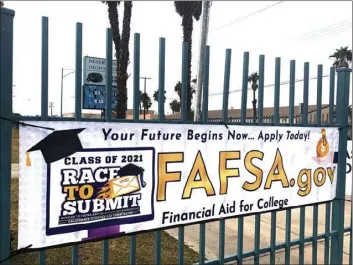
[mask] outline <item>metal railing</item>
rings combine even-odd
[[[335,68],[331,68],[329,110],[327,122],[323,122],[321,113],[322,83],[322,65],[318,65],[317,102],[316,118],[315,123],[310,123],[308,117],[309,77],[309,63],[304,63],[303,117],[298,124],[294,112],[295,83],[295,73],[296,65],[294,59],[290,63],[290,81],[289,116],[282,122],[283,117],[279,117],[280,96],[280,71],[281,59],[276,57],[275,70],[274,115],[269,118],[263,116],[265,59],[263,54],[259,58],[258,118],[256,124],[252,123],[252,117],[246,117],[247,93],[248,89],[247,79],[249,72],[249,52],[244,53],[243,63],[241,116],[236,118],[228,118],[228,101],[230,77],[231,49],[226,49],[225,60],[222,115],[221,120],[230,125],[285,126],[317,126],[340,127],[339,160],[337,171],[338,180],[336,200],[324,204],[326,209],[324,233],[318,234],[318,205],[313,205],[313,230],[311,236],[305,236],[306,218],[307,207],[300,207],[300,224],[299,239],[291,239],[292,209],[285,210],[286,215],[285,230],[285,242],[277,242],[276,233],[277,212],[271,212],[270,232],[261,228],[261,220],[262,214],[255,214],[254,248],[250,251],[245,252],[243,243],[244,237],[244,217],[238,217],[237,249],[234,255],[225,256],[225,241],[226,235],[225,220],[219,220],[219,252],[217,260],[206,260],[206,223],[199,224],[199,264],[223,264],[227,262],[236,261],[240,265],[245,258],[252,257],[255,264],[259,264],[261,254],[270,254],[270,264],[276,264],[276,251],[283,249],[285,253],[285,263],[290,265],[292,247],[299,246],[299,263],[304,264],[304,250],[307,243],[312,244],[312,264],[317,263],[318,251],[318,242],[323,240],[324,246],[324,258],[325,264],[342,264],[343,254],[343,242],[344,233],[351,232],[351,226],[344,227],[345,188],[346,168],[345,160],[347,141],[348,108],[350,69],[338,69],[336,93],[337,118],[334,123]],[[188,51],[188,44],[183,42],[182,51],[182,115],[181,120],[165,120],[163,99],[165,88],[165,49],[165,38],[159,38],[159,88],[158,120],[139,120],[140,56],[140,34],[134,33],[133,82],[134,99],[133,97],[134,116],[133,120],[112,119],[111,103],[106,105],[106,119],[85,119],[81,117],[82,103],[82,72],[82,23],[76,23],[75,92],[75,118],[53,117],[48,116],[48,31],[48,17],[42,17],[41,62],[41,117],[24,117],[12,116],[13,36],[13,27],[14,11],[2,7],[1,11],[0,82],[0,116],[5,117],[11,117],[16,120],[32,121],[36,120],[53,121],[84,121],[93,122],[97,121],[118,122],[163,123],[174,123],[193,124],[187,120],[187,61]],[[12,124],[0,119],[0,260],[8,257],[10,253],[10,223],[11,151],[11,136]],[[205,64],[203,100],[202,109],[202,123],[214,124],[220,120],[208,119],[209,67],[210,47],[207,47],[205,53]],[[106,95],[111,98],[112,87],[112,37],[111,30],[107,28],[106,53],[108,69]],[[179,226],[178,231],[178,249],[168,249],[168,251],[177,251],[178,263],[184,264],[184,226]],[[160,264],[162,254],[161,231],[156,231],[155,235],[154,258],[155,264]],[[129,264],[136,264],[137,251],[136,236],[130,236],[130,243]],[[107,265],[109,254],[109,240],[102,240],[102,263]],[[260,238],[263,233],[270,233],[270,245],[260,249]],[[79,255],[78,245],[74,244],[72,248],[72,264],[78,264]],[[46,250],[41,250],[39,254],[39,264],[46,264]],[[350,237],[350,248],[349,255],[351,261],[352,249],[352,241]],[[112,102],[109,97],[106,102]]]

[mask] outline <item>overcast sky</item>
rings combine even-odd
[[[213,1],[210,14],[210,29],[208,43],[211,47],[210,70],[210,93],[222,92],[223,86],[225,48],[232,48],[230,91],[241,89],[242,65],[243,51],[250,51],[250,72],[258,71],[258,58],[260,54],[266,55],[265,85],[274,84],[274,67],[275,57],[281,57],[281,81],[289,81],[289,61],[294,58],[297,62],[296,67],[296,78],[303,78],[303,62],[310,62],[310,76],[316,77],[318,64],[324,64],[324,74],[328,74],[332,62],[327,57],[342,45],[352,47],[352,1],[305,1],[299,2],[285,1],[264,11],[242,19],[252,13],[272,5],[277,2],[233,1],[223,2]],[[61,68],[75,68],[75,22],[83,22],[83,55],[105,58],[106,36],[106,29],[109,25],[107,14],[107,6],[98,1],[83,2],[67,1],[21,1],[13,2],[5,1],[5,6],[15,10],[14,29],[14,112],[30,115],[40,114],[41,62],[41,16],[49,16],[49,101],[54,101],[53,115],[60,113],[60,94]],[[178,97],[173,90],[176,82],[181,79],[181,53],[182,35],[181,18],[176,12],[172,1],[159,2],[135,1],[133,5],[131,26],[130,61],[133,62],[133,33],[141,33],[141,76],[150,76],[152,80],[147,81],[147,92],[151,95],[158,86],[158,45],[159,37],[166,37],[166,73],[165,86],[168,98]],[[64,79],[63,113],[74,112],[74,73]],[[200,27],[200,22],[194,22],[192,76],[196,76]],[[222,109],[222,95],[209,97],[209,109]],[[240,108],[241,92],[230,94],[229,107]],[[273,106],[273,87],[265,87],[265,106]],[[303,95],[302,82],[296,82],[295,104],[301,103]],[[288,86],[282,85],[280,98],[282,107],[288,105]],[[316,104],[316,79],[310,82],[310,104]],[[323,103],[328,103],[328,78],[323,79]],[[132,75],[128,82],[128,108],[132,108]],[[166,100],[166,111],[170,113],[169,104],[170,100]],[[248,107],[251,107],[251,93],[248,97]],[[157,104],[153,103],[152,109],[157,110]],[[128,70],[132,74],[132,62]],[[143,86],[142,79],[140,83],[142,90]],[[119,10],[122,14],[123,6]]]

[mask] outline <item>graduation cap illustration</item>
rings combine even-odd
[[[58,130],[53,132],[29,149],[27,150],[26,155],[26,166],[31,166],[31,161],[29,155],[30,152],[37,151],[41,151],[45,161],[47,164],[52,163],[82,150],[83,148],[79,138],[78,134],[86,128],[81,128],[79,129]]]
[[[134,164],[130,163],[123,167],[117,172],[119,177],[131,176],[135,176],[135,177],[139,176],[140,178],[141,186],[145,188],[146,184],[143,179],[144,168],[137,166]]]
[[[144,188],[146,184],[143,179],[143,174],[144,170],[143,168],[130,163],[120,169],[117,173],[119,177],[114,179],[109,180],[100,190],[97,194],[97,199],[113,199],[113,198],[133,193],[140,190],[140,185]]]

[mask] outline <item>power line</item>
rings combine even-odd
[[[323,33],[324,34],[316,35],[319,37],[327,36],[336,35],[337,32],[337,34],[348,30],[352,28],[352,24],[351,24],[349,25],[348,25],[345,27],[340,28],[335,30]]]
[[[308,33],[301,35],[302,37],[306,37],[313,36],[317,34],[319,34],[323,32],[329,31],[333,29],[339,28],[347,25],[347,23],[348,21],[348,24],[352,24],[351,20],[349,19],[342,21],[341,22],[332,24],[328,26],[322,27],[324,28],[317,29]]]
[[[211,93],[208,95],[212,96],[221,95],[224,93],[222,92],[217,92],[215,93]],[[243,89],[239,89],[235,90],[229,91],[229,94],[237,92],[241,92],[242,90]],[[279,84],[281,85],[285,85],[290,83],[289,79],[288,81],[284,81]],[[271,84],[267,85],[264,85],[264,88],[271,87],[275,86],[275,84]],[[304,78],[300,79],[297,79],[294,81],[295,83],[304,81]],[[318,77],[314,76],[316,77],[310,77],[309,80],[314,80],[318,78]],[[323,75],[322,78],[328,77],[331,75],[329,74],[325,75]],[[248,90],[253,90],[250,88],[248,88]]]
[[[280,1],[268,6],[264,8],[258,10],[243,17],[230,22],[219,27],[215,29],[214,29],[210,31],[218,30],[231,25],[252,16],[265,11],[279,4],[283,3],[283,1]]]
[[[223,95],[223,91],[218,92],[210,93],[209,96],[216,96]],[[238,92],[240,92],[243,90],[241,89],[236,89],[238,90],[233,90],[229,91],[229,95],[230,94]],[[290,83],[290,80],[286,81],[284,81],[279,84],[281,85],[285,85]],[[264,88],[270,87],[274,87],[276,85],[274,84],[267,84],[269,85],[264,85]],[[295,83],[304,81],[304,78],[300,79],[297,79],[294,81]],[[314,80],[318,78],[317,76],[313,76],[315,77],[310,77],[309,80]],[[330,76],[330,74],[325,74],[327,75],[323,75],[322,78],[325,78]],[[177,99],[179,98],[168,98],[166,99],[171,100]],[[253,88],[248,88],[248,91],[251,91],[252,89]],[[337,75],[336,72],[335,75]]]
[[[348,28],[343,29],[339,31],[331,32],[331,34],[327,34],[323,36],[334,36],[341,33],[346,31],[350,29],[352,29],[352,27],[348,27]]]

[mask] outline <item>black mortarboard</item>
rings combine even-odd
[[[40,150],[41,151],[45,161],[48,164],[54,162],[71,155],[83,149],[79,138],[78,134],[84,130],[84,127],[79,129],[74,129],[62,130],[54,131],[32,147],[26,152],[27,156],[26,162],[27,166],[30,166],[29,152]]]
[[[141,167],[137,166],[134,164],[130,163],[123,167],[122,166],[118,172],[118,175],[122,177],[125,176],[138,176],[139,174],[141,182],[141,186],[144,187],[146,186],[146,184],[143,179],[143,175],[144,169]]]

